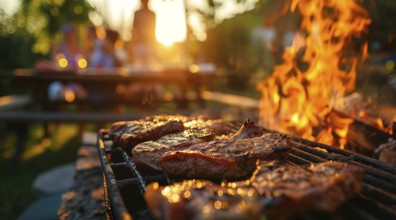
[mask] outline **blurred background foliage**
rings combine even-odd
[[[363,4],[369,12],[372,22],[369,28],[369,34],[368,38],[371,52],[395,52],[396,46],[396,24],[395,26],[396,18],[396,1],[392,0],[364,0]]]
[[[94,9],[84,0],[23,0],[19,9],[14,15],[8,16],[5,12],[0,10],[0,52],[1,56],[0,63],[0,68],[31,68],[38,59],[48,56],[52,44],[60,39],[60,31],[63,24],[70,23],[79,24],[83,25],[89,23],[89,13]]]
[[[225,1],[213,0],[206,0],[207,6],[205,10],[199,9],[190,9],[201,14],[207,30],[207,39],[202,43],[192,36],[189,37],[190,56],[199,61],[212,62],[222,68],[232,69],[235,73],[237,83],[239,77],[246,77],[246,73],[253,73],[258,70],[267,72],[271,72],[271,68],[266,67],[267,58],[269,52],[252,40],[252,32],[256,29],[262,27],[265,22],[269,20],[276,27],[276,31],[281,34],[287,31],[295,29],[298,24],[298,15],[283,11],[284,4],[291,0],[272,1],[268,0],[259,0],[255,5],[254,9],[226,20],[219,23],[216,19],[216,12]],[[66,23],[74,23],[84,25],[89,23],[89,12],[96,10],[85,0],[22,0],[22,5],[14,15],[9,16],[0,10],[0,54],[2,54],[0,61],[0,68],[28,68],[33,66],[35,61],[48,55],[52,43],[59,40],[60,36],[59,32],[62,25]],[[394,23],[396,19],[396,0],[358,0],[367,8],[373,21],[369,28],[368,37],[371,53],[386,52],[394,52],[396,45],[396,27]],[[270,64],[275,64],[279,62],[283,47],[270,51],[274,57]],[[246,4],[247,0],[230,0],[242,5]]]

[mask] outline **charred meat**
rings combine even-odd
[[[163,172],[172,177],[183,178],[222,179],[237,179],[250,176],[256,167],[256,162],[258,159],[265,160],[273,160],[275,159],[282,160],[286,159],[291,149],[291,144],[287,137],[283,135],[275,133],[268,133],[259,137],[244,139],[239,139],[231,138],[215,140],[210,142],[192,145],[184,149],[171,151],[164,154],[161,159],[160,164]]]
[[[137,121],[125,121],[117,122],[113,123],[111,127],[108,132],[114,143],[114,146],[120,146],[128,152],[130,152],[133,147],[138,144],[146,141],[159,139],[161,137],[166,135],[175,133],[180,132],[184,130],[184,126],[182,122],[176,119],[170,119],[166,121],[145,121],[141,120]]]
[[[339,162],[326,162],[307,167],[287,165],[276,168],[269,172],[267,168],[263,169],[259,168],[257,173],[254,174],[251,179],[251,184],[261,197],[263,206],[263,212],[270,217],[277,219],[287,218],[296,214],[301,214],[310,211],[314,211],[333,212],[350,197],[360,192],[363,172],[360,168]]]

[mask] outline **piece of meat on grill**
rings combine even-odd
[[[204,129],[206,128],[212,130],[212,131],[216,136],[221,135],[226,135],[232,133],[233,129],[229,125],[229,124],[225,122],[221,119],[211,119],[207,117],[202,115],[189,117],[180,115],[157,115],[155,116],[146,117],[145,121],[146,120],[151,121],[166,121],[170,119],[176,119],[183,122],[185,128],[188,129]]]
[[[327,162],[307,167],[280,164],[271,162],[262,162],[250,180],[226,183],[219,185],[207,181],[189,180],[163,187],[155,183],[148,186],[145,195],[146,203],[155,217],[161,219],[257,219],[261,216],[265,216],[269,219],[286,219],[292,217],[297,217],[308,212],[332,212],[349,198],[360,192],[363,173],[362,169],[340,162]]]
[[[199,180],[187,180],[182,182],[173,184],[169,186],[160,186],[156,183],[148,185],[144,197],[148,207],[153,215],[157,219],[170,219],[174,220],[197,219],[255,219],[259,219],[260,213],[259,199],[254,188],[247,186],[238,186],[229,185],[223,186],[215,184],[209,181]]]
[[[213,140],[215,136],[211,130],[207,129],[189,129],[182,132],[177,133],[164,136],[154,141],[149,141],[141,143],[136,146],[132,150],[132,156],[134,161],[138,167],[145,168],[150,168],[156,170],[161,170],[160,165],[160,161],[163,154],[170,151],[181,150],[186,148],[194,144],[206,142]]]
[[[251,179],[251,183],[262,199],[263,208],[263,212],[270,217],[276,219],[287,218],[297,214],[302,214],[311,211],[333,212],[350,197],[360,192],[363,175],[363,170],[354,166],[339,162],[325,162],[307,167],[288,165],[279,167],[269,172],[265,169],[258,169],[258,172],[253,175]]]
[[[184,130],[184,126],[182,122],[176,119],[170,119],[166,121],[147,121],[143,120],[133,121],[125,121],[117,122],[113,123],[111,127],[108,132],[114,143],[114,146],[120,146],[129,153],[133,147],[138,144],[146,141],[159,139],[161,137],[166,135],[175,133],[180,132]]]
[[[231,138],[214,140],[210,142],[192,145],[184,149],[167,152],[163,155],[160,162],[162,171],[170,177],[183,178],[222,179],[232,180],[250,176],[255,169],[257,159],[266,160],[282,160],[286,159],[291,149],[291,143],[286,136],[276,133],[268,133],[259,137],[244,139],[239,139]]]
[[[202,129],[206,128],[212,130],[212,131],[216,136],[223,135],[228,135],[234,131],[234,128],[229,126],[232,123],[228,123],[221,119],[211,119],[206,116],[202,115],[194,116],[172,115],[167,115],[163,114],[165,115],[159,115],[149,116],[144,119],[144,120],[149,121],[167,121],[171,119],[174,120],[178,120],[182,122],[183,122],[185,129]]]

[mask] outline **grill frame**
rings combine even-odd
[[[357,197],[353,198],[343,205],[334,213],[330,215],[325,215],[322,213],[309,213],[301,218],[306,219],[349,219],[353,218],[364,219],[396,219],[396,167],[391,165],[382,163],[377,160],[346,150],[341,149],[296,137],[289,136],[293,146],[292,150],[287,161],[294,164],[305,165],[332,160],[344,162],[355,165],[362,168],[366,171],[362,184],[362,191]],[[171,180],[164,174],[148,174],[138,170],[128,154],[121,148],[112,148],[112,142],[106,132],[100,131],[98,134],[97,145],[103,170],[104,185],[106,204],[107,219],[125,220],[134,219],[153,219],[145,205],[143,195],[147,184],[156,181],[164,185],[170,184]],[[238,131],[242,122],[228,123],[230,130]]]

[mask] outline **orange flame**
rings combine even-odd
[[[328,144],[337,144],[344,147],[346,141],[347,129],[352,120],[330,114],[335,103],[341,100],[346,93],[354,90],[356,75],[356,65],[367,57],[367,44],[362,45],[358,50],[351,45],[353,38],[358,38],[370,23],[367,11],[353,0],[293,0],[291,4],[291,11],[299,10],[303,18],[301,24],[302,33],[296,34],[291,47],[286,49],[283,55],[284,63],[275,67],[273,75],[258,84],[258,89],[263,93],[260,102],[260,122],[262,126],[279,131]],[[337,137],[338,141],[333,140],[334,133]]]

